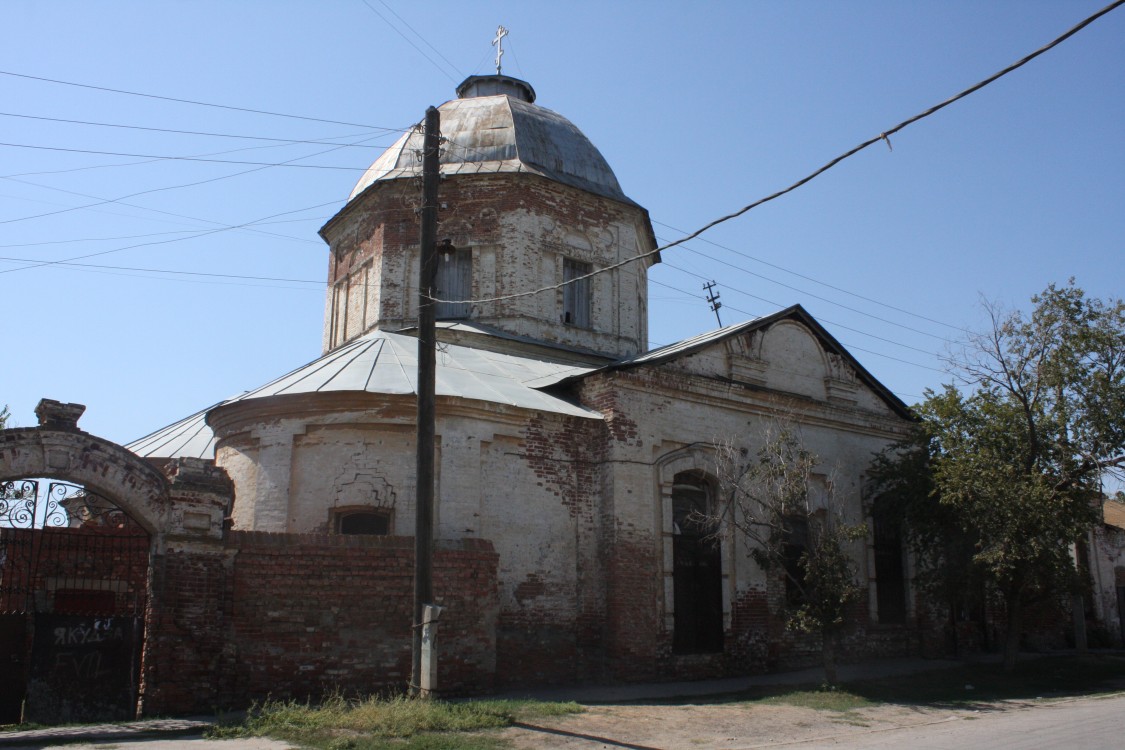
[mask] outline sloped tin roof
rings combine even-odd
[[[409,395],[416,394],[417,338],[383,331],[374,331],[260,387],[219,403],[131,443],[125,447],[141,456],[213,458],[215,439],[205,420],[208,412],[221,405],[267,397],[298,394],[337,392],[361,392]],[[436,395],[505,405],[537,411],[601,420],[601,414],[538,390],[570,376],[593,368],[522,357],[443,343],[437,352],[436,375]]]
[[[443,343],[437,354],[436,395],[462,398],[591,419],[602,419],[602,414],[539,390],[576,381],[591,374],[666,363],[747,331],[767,327],[782,319],[797,319],[809,328],[827,350],[842,356],[852,365],[861,381],[881,397],[894,412],[910,420],[915,418],[909,407],[870,374],[856,359],[798,304],[778,312],[712,331],[600,367],[547,361]],[[413,336],[376,330],[260,387],[210,407],[125,446],[141,456],[213,458],[215,438],[205,421],[207,412],[221,405],[258,398],[295,394],[366,391],[374,394],[416,394],[417,339]]]

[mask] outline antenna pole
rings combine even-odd
[[[703,287],[707,294],[707,300],[710,304],[712,310],[715,314],[720,329],[722,326],[719,310],[723,304],[719,302],[720,294],[714,291],[716,284],[713,280],[704,284]]]

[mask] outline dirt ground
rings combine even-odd
[[[834,738],[853,738],[863,734],[958,721],[979,716],[980,710],[926,708],[883,705],[842,712],[827,711],[780,705],[726,704],[722,705],[619,705],[590,707],[586,713],[555,718],[506,730],[501,734],[521,750],[557,749],[628,748],[636,750],[701,750],[716,748],[743,750],[830,741]],[[1027,704],[1012,702],[988,706],[988,712],[1021,710]]]

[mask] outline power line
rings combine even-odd
[[[52,263],[53,266],[70,267],[81,269],[99,269],[180,275],[250,280],[310,284],[317,285],[322,287],[326,285],[324,281],[316,281],[305,279],[230,274],[211,272],[199,272],[138,267],[80,263],[59,261]],[[37,263],[36,259],[0,256],[0,261],[11,262]]]
[[[74,172],[134,166],[156,163],[163,160],[159,158],[149,158],[141,161],[91,165],[54,170],[43,170],[32,172],[25,172],[0,175],[0,178],[11,177],[19,177],[58,174],[65,174]],[[238,148],[207,152],[192,155],[199,157],[210,157],[255,150],[263,150],[285,148],[288,144],[273,144],[269,145],[247,146]],[[345,136],[339,136],[335,138],[355,138],[365,134],[359,133]],[[360,142],[366,143],[381,136],[376,136]]]
[[[213,108],[315,122],[373,129],[381,129],[377,126],[277,112],[177,98],[80,83],[6,71],[0,71],[0,75],[20,78],[105,92],[153,99]]]
[[[0,220],[0,224],[7,224],[56,215],[72,211],[91,208],[109,203],[116,203],[145,210],[157,210],[122,202],[127,199],[153,193],[191,187],[249,174],[269,168],[264,165],[251,169],[178,185],[160,187],[136,192],[115,198],[105,199],[98,198],[97,202],[80,206],[74,206],[46,213],[4,220]],[[344,144],[332,144],[333,148],[326,149],[315,153],[293,158],[279,164],[278,166],[290,166],[294,162],[304,159],[323,155],[343,148]],[[10,178],[2,178],[13,181],[51,189],[61,190],[27,181]],[[62,190],[73,194],[73,191]]]
[[[890,344],[928,355],[933,355],[930,351],[858,329],[818,316],[819,320],[837,327],[852,331]],[[729,287],[732,291],[747,297],[761,301],[780,309],[786,307],[785,305],[734,287]],[[705,281],[707,277],[671,264],[666,262],[669,267]],[[728,305],[729,309],[746,313]]]
[[[129,208],[134,208],[171,217],[190,220],[191,224],[185,222],[151,217],[139,217],[134,213],[130,213],[99,208],[86,209],[92,212],[124,217],[132,219],[141,218],[158,221],[169,224],[192,227],[191,229],[165,232],[154,232],[116,237],[82,238],[67,240],[8,244],[0,247],[28,247],[53,244],[70,244],[76,242],[92,242],[139,238],[198,231],[200,223],[223,227],[228,225],[222,222],[150,207],[136,206],[132,204],[121,204]],[[308,238],[250,228],[243,231],[286,240],[318,245],[322,243]],[[51,186],[41,185],[45,189],[90,198],[96,197],[89,194]],[[52,205],[64,205],[55,202],[12,196],[0,196],[5,197]],[[315,220],[310,218],[281,221],[262,221],[261,225]]]
[[[946,372],[937,368],[897,357],[873,350],[862,347],[849,344],[844,344],[849,351],[855,350],[881,357],[920,368],[943,373]],[[679,292],[693,298],[706,301],[704,297],[678,288],[660,281],[650,279],[650,283],[665,287],[673,291]],[[739,308],[727,304],[726,308],[745,315],[751,320],[760,316]],[[844,327],[834,323],[832,324],[840,327]]]
[[[953,96],[901,122],[834,158],[818,169],[785,188],[749,204],[733,212],[713,220],[686,236],[651,250],[559,283],[524,292],[480,299],[454,300],[434,299],[440,303],[477,304],[520,298],[557,290],[563,287],[625,266],[650,257],[694,239],[718,225],[739,217],[753,209],[788,194],[828,171],[842,162],[874,144],[881,142],[889,143],[890,136],[983,88],[1048,51],[1104,15],[1124,4],[1125,0],[1116,0],[1108,6],[1090,16],[1054,40],[1016,62]]]
[[[805,295],[842,308],[851,312],[862,315],[886,324],[896,326],[920,335],[927,336],[948,343],[949,340],[941,336],[872,314],[862,310],[843,304],[822,296],[815,294],[751,271],[723,260],[706,254],[685,245],[684,249],[695,254],[712,261]]]
[[[422,35],[415,29],[390,6],[383,0],[379,0],[380,4],[385,8],[422,41],[428,47],[436,53],[455,73],[463,78],[465,77],[459,68],[447,58]],[[365,4],[374,11],[374,8],[364,0]],[[452,79],[455,84],[459,82],[455,79]]]
[[[721,244],[707,238],[699,237],[700,241],[751,260],[861,300],[887,308],[910,316],[965,333],[970,332],[961,327],[904,309],[876,299],[862,295],[772,262],[762,259],[726,245]],[[659,225],[676,232],[686,233],[686,231],[656,220],[652,220],[653,224]],[[758,276],[769,281],[775,281],[764,276]]]
[[[118,205],[167,216],[223,227],[228,226],[222,222],[155,208],[117,201]],[[319,245],[320,243],[315,240],[256,229],[247,229],[246,231],[273,237]],[[36,183],[26,182],[28,184],[54,191],[91,199],[98,199],[98,197],[90,194],[47,185],[40,185]],[[87,210],[98,212],[97,207],[90,207],[115,201],[104,201],[100,204],[92,204],[83,208]],[[137,218],[133,215],[110,212],[104,212],[113,215],[120,215],[132,218]],[[139,236],[155,236],[151,234]],[[13,179],[12,181],[25,182]]]
[[[36,247],[46,245],[82,243],[111,241],[135,239],[172,234],[182,234],[191,233],[196,230],[176,230],[172,231],[107,237],[74,238],[63,240],[52,240],[28,243],[22,243],[0,244],[0,248]],[[329,217],[309,217],[301,219],[292,219],[258,222],[258,226],[286,223],[313,221],[324,222]],[[302,241],[315,242],[311,240],[285,235],[273,235],[283,238]]]
[[[282,166],[312,169],[322,169],[365,172],[367,168],[326,165],[312,165],[212,159],[208,158],[143,154],[81,149],[0,142],[0,146],[19,148],[60,152],[115,156],[159,160],[183,161],[260,166]]]
[[[59,118],[4,112],[0,112],[0,116],[51,122],[108,128],[124,129],[173,134],[275,142],[283,144],[305,144],[342,146],[360,148],[366,147],[359,144],[340,144],[322,140],[294,139],[199,131],[181,130],[143,126]],[[405,132],[410,128],[371,128],[368,130],[381,130],[384,134]]]
[[[337,204],[338,200],[317,205],[270,215],[257,220],[250,221],[235,225],[228,225],[198,232],[188,237],[181,237],[142,243],[96,252],[54,261],[42,261],[35,264],[0,271],[3,274],[71,262],[136,248],[166,244],[182,241],[247,227],[277,217]]]

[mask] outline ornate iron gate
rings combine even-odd
[[[65,482],[32,479],[0,484],[0,664],[13,678],[0,681],[0,724],[22,719],[44,723],[125,719],[134,718],[147,587],[149,540],[147,533],[108,499]]]

